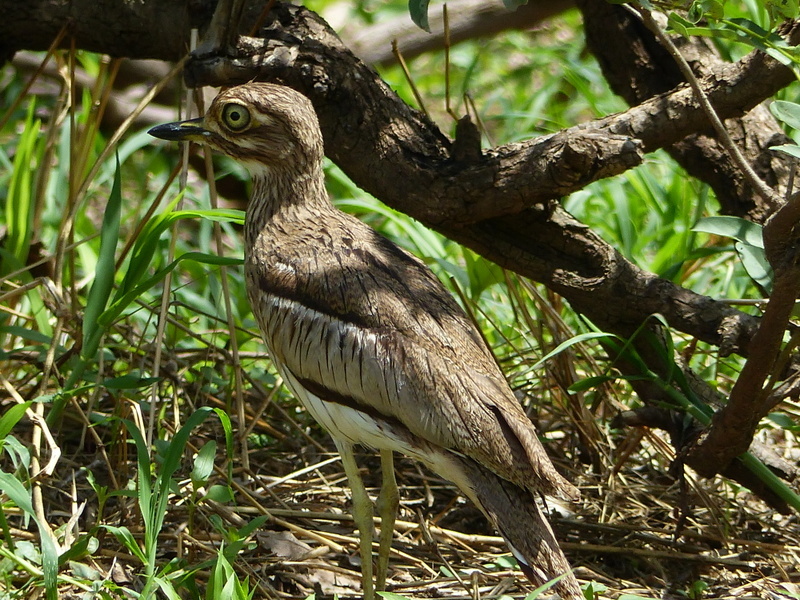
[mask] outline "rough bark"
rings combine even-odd
[[[68,2],[49,0],[0,0],[0,59],[9,59],[18,49],[47,50],[64,29],[66,34],[59,46],[67,49],[73,41],[76,48],[122,57],[137,58],[153,58],[176,61],[187,52],[190,28],[204,26],[210,20],[217,0],[160,0],[156,2],[98,2],[94,0],[75,0]]]
[[[717,410],[712,423],[706,430],[696,429],[696,440],[691,436],[684,437],[684,460],[698,472],[707,477],[726,470],[744,471],[735,458],[750,448],[759,422],[771,410],[774,401],[764,387],[765,382],[774,372],[782,338],[798,291],[798,273],[795,254],[786,240],[794,239],[793,230],[797,217],[788,205],[770,220],[764,231],[765,243],[782,240],[784,249],[773,251],[775,286],[763,318],[751,342],[758,351],[750,356],[731,392],[728,402]],[[631,104],[640,103],[682,82],[682,77],[673,59],[629,12],[606,3],[582,0],[579,5],[583,13],[589,47],[598,59],[612,88]],[[705,181],[715,190],[723,213],[746,217],[757,222],[764,222],[772,211],[766,200],[759,196],[712,131],[701,131],[667,146],[667,151],[691,174]],[[788,162],[782,154],[770,151],[768,147],[789,141],[778,124],[763,104],[740,117],[728,119],[724,125],[756,174],[781,195],[785,195],[789,174]],[[697,76],[711,77],[725,64],[704,40],[680,40],[681,51]],[[778,235],[770,234],[778,223],[788,223]],[[750,84],[758,85],[762,82],[756,77]],[[757,489],[754,481],[747,486]]]

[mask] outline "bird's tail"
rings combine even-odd
[[[530,492],[498,476],[470,459],[463,457],[462,468],[472,488],[473,498],[507,543],[527,578],[538,587],[556,578],[560,578],[552,589],[565,600],[580,600],[584,598],[579,586],[547,520]]]

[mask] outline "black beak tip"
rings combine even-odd
[[[180,134],[182,133],[181,128],[177,123],[168,123],[155,126],[148,130],[148,134],[157,138],[172,141],[176,141],[181,139]]]
[[[203,118],[198,118],[187,121],[173,122],[155,126],[148,130],[149,134],[158,138],[170,141],[199,141],[205,138],[209,134],[203,127]]]

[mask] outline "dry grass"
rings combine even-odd
[[[794,598],[800,582],[800,532],[797,515],[780,516],[751,495],[724,482],[698,482],[687,476],[684,486],[666,474],[667,445],[652,432],[645,432],[632,455],[621,465],[608,465],[594,473],[577,463],[566,440],[550,446],[562,469],[580,484],[584,499],[573,514],[552,519],[579,578],[612,599],[626,593],[652,598]],[[248,576],[256,598],[303,598],[312,593],[344,596],[357,594],[360,585],[354,525],[348,514],[349,496],[343,471],[325,435],[272,402],[259,417],[254,411],[265,399],[256,394],[245,400],[246,419],[255,434],[267,434],[269,443],[232,456],[232,479],[227,478],[223,457],[217,456],[217,470],[203,486],[230,485],[235,495],[234,502],[194,501],[186,467],[175,478],[177,486],[158,543],[158,562],[181,558],[191,565],[213,559],[226,531],[239,529],[256,516],[267,515],[267,522],[251,535],[236,561],[237,572]],[[490,598],[505,594],[521,597],[532,590],[504,560],[507,550],[480,514],[448,485],[405,458],[397,464],[402,499],[391,564],[389,590],[411,597]],[[52,528],[68,527],[76,539],[92,530],[100,544],[92,555],[76,558],[118,584],[137,589],[142,564],[111,535],[95,528],[98,523],[127,526],[137,538],[144,533],[134,497],[111,497],[100,515],[95,491],[88,485],[82,469],[91,469],[98,483],[123,490],[137,470],[120,428],[96,427],[90,433],[74,410],[56,433],[62,455],[54,474],[40,478],[44,512]],[[210,440],[225,438],[212,419],[194,434],[187,449],[190,455]],[[367,484],[377,492],[379,461],[367,452],[361,459]],[[36,540],[12,511],[7,514],[14,540]],[[120,411],[119,399],[108,398],[95,408],[96,413]],[[21,441],[31,442],[32,429],[16,432]],[[212,395],[200,395],[200,403],[219,404]],[[683,529],[675,531],[682,508],[686,511]],[[60,597],[70,598],[70,586],[64,585]],[[165,422],[180,421],[179,415],[169,415]],[[201,572],[196,579],[201,587],[206,576]]]

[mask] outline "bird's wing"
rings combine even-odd
[[[535,429],[519,405],[475,327],[425,264],[355,220],[342,223],[326,223],[312,234],[294,237],[291,244],[247,262],[252,302],[269,347],[290,378],[318,397],[403,427],[427,442],[468,455],[508,480],[548,494],[575,499],[578,491],[555,471],[537,437]]]

